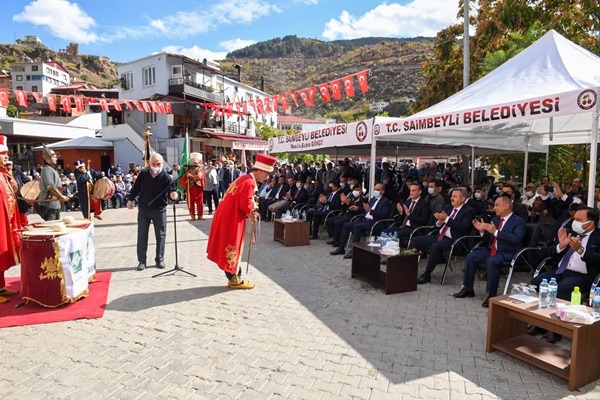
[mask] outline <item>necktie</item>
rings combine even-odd
[[[413,212],[416,202],[413,200],[412,199],[408,212],[410,215]]]
[[[445,224],[440,232],[439,236],[438,237],[438,241],[440,241],[444,239],[446,231],[447,231],[449,227],[448,224]],[[453,219],[455,216],[458,210],[456,209],[454,209],[449,219]]]
[[[566,253],[563,257],[556,272],[556,274],[561,274],[567,269],[570,259],[575,252],[569,245],[569,247]],[[587,235],[580,235],[580,238],[582,239]]]
[[[404,220],[400,228],[403,228],[408,225],[407,224],[409,221],[408,217],[412,212],[416,203],[414,200],[411,200],[411,204],[408,210],[408,212],[404,219]]]
[[[497,247],[496,249],[497,236],[495,236],[492,241],[491,245],[490,254],[491,256],[495,256],[497,253]],[[498,233],[501,229],[504,221],[504,218],[501,218],[497,227],[497,228]]]
[[[323,210],[326,211],[328,211],[329,204],[332,200],[334,194],[332,193],[331,193],[328,198],[327,203],[324,208]]]

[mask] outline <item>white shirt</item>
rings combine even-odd
[[[373,220],[373,216],[371,214],[371,210],[375,209],[377,205],[381,198],[380,196],[373,205],[374,206],[370,208],[372,209],[365,215],[365,219],[368,219]]]
[[[413,212],[415,207],[416,208],[417,203],[421,197],[416,198],[418,199],[410,199],[413,203],[414,201]],[[406,226],[411,226],[411,221],[409,220],[408,219],[405,225]],[[408,213],[406,217],[407,219],[408,217]],[[410,205],[409,208],[410,210]],[[411,204],[412,206],[412,203]]]
[[[580,255],[578,252],[573,252],[570,258],[566,269],[574,271],[579,273],[586,274],[588,273],[586,263],[582,259],[583,255],[585,254],[585,250],[590,236],[593,231],[585,233],[586,236],[582,238],[581,243],[584,250],[584,253]],[[559,243],[556,248],[557,254],[566,249],[561,249]]]
[[[453,212],[445,219],[444,224],[439,225],[439,220],[437,223],[436,221],[436,226],[440,227],[444,225],[445,224],[447,224],[450,219],[450,217],[454,211],[455,210],[456,210],[456,214],[454,215],[454,219],[464,205],[464,202],[462,205],[457,208],[453,209]],[[447,227],[449,228],[445,230],[444,236],[449,238],[452,239],[451,231],[451,227]]]

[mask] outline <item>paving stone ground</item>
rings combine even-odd
[[[105,316],[99,319],[0,329],[1,356],[0,367],[0,398],[5,399],[322,399],[479,399],[600,399],[600,380],[571,393],[565,381],[501,353],[485,353],[487,310],[481,307],[486,282],[477,281],[475,299],[454,299],[451,295],[459,289],[463,266],[460,262],[442,287],[438,284],[441,271],[436,270],[433,283],[419,287],[416,292],[388,295],[366,283],[350,278],[350,261],[328,254],[333,249],[322,240],[311,241],[311,246],[286,248],[272,240],[272,223],[262,223],[262,237],[253,249],[249,277],[257,286],[251,291],[229,291],[224,274],[204,256],[211,219],[191,222],[182,204],[177,206],[178,264],[198,276],[194,278],[180,272],[169,276],[152,278],[159,270],[151,268],[141,272],[136,270],[136,210],[106,210],[103,221],[96,223],[97,269],[113,271]],[[173,213],[170,207],[166,259],[169,269],[175,264]],[[14,266],[6,276],[18,276],[19,268]],[[527,280],[527,274],[517,274],[515,281]],[[153,260],[153,240],[150,245],[148,260]]]

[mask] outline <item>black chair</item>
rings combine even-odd
[[[324,229],[326,225],[328,218],[339,215],[341,214],[343,210],[330,210],[332,211],[328,211],[325,217],[322,222],[321,226],[319,227],[318,238],[320,239],[322,235]]]
[[[440,285],[444,285],[448,268],[453,271],[452,262],[452,258],[456,259],[456,257],[466,257],[466,255],[474,249],[478,247],[482,240],[481,236],[477,230],[473,228],[470,234],[455,239],[449,249],[444,251],[446,257],[446,261]]]

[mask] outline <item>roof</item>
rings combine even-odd
[[[256,143],[267,144],[267,141],[256,137],[249,136],[237,134],[231,134],[220,132],[216,132],[201,130],[197,129],[196,131],[206,136],[211,137],[217,138],[223,140],[236,141],[250,143]]]
[[[62,65],[55,61],[49,61],[47,62],[43,62],[43,64],[49,65],[64,72],[68,74],[68,72]]]
[[[319,124],[323,123],[322,121],[314,120],[309,119],[295,116],[292,116],[278,115],[277,118],[278,123],[282,122],[297,123],[315,123]]]
[[[89,137],[81,137],[79,138],[66,140],[54,143],[46,146],[55,150],[62,149],[113,149],[113,142],[95,138]],[[35,150],[41,150],[43,146],[37,146],[32,149]]]

